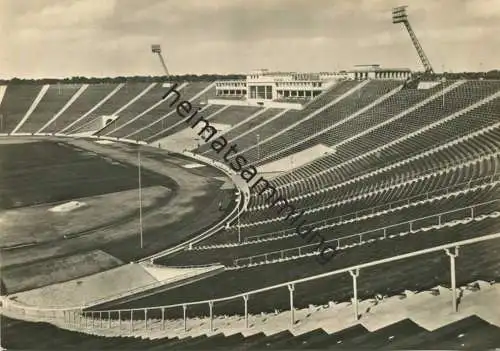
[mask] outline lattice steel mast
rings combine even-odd
[[[153,44],[151,47],[152,52],[158,54],[158,56],[162,65],[164,70],[167,77],[169,76],[169,72],[161,52],[161,46],[157,44]]]
[[[398,7],[392,9],[392,19],[394,24],[400,23],[404,24],[416,49],[422,63],[425,69],[425,72],[434,73],[434,71],[431,65],[429,60],[426,55],[415,34],[410,25],[406,12],[406,6],[402,6]]]

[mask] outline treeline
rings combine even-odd
[[[219,74],[205,74],[201,75],[189,74],[184,75],[173,75],[168,77],[164,76],[134,76],[126,77],[122,76],[114,77],[89,77],[77,76],[69,78],[60,79],[54,78],[28,79],[13,78],[9,80],[0,80],[0,84],[55,84],[59,83],[64,84],[70,84],[74,83],[85,84],[112,83],[155,82],[182,82],[187,81],[191,82],[202,81],[228,80],[241,79],[245,79],[246,75],[238,74],[221,75]]]
[[[230,74],[226,75],[216,74],[205,74],[201,75],[189,74],[184,75],[173,75],[168,77],[164,76],[133,76],[127,77],[123,76],[113,77],[88,77],[78,76],[61,79],[55,78],[27,79],[13,78],[9,80],[4,79],[0,79],[0,84],[55,84],[59,83],[64,84],[70,84],[74,83],[85,84],[112,83],[157,82],[183,82],[187,81],[191,82],[202,81],[230,80],[243,79],[247,77],[242,74]],[[416,78],[420,80],[439,80],[444,76],[448,79],[452,80],[465,79],[496,79],[500,80],[500,70],[492,70],[487,72],[447,72],[443,74],[439,73],[430,74],[423,72],[415,72],[412,76],[412,80]]]
[[[413,77],[417,77],[422,80],[438,80],[444,77],[447,79],[453,80],[468,79],[472,80],[485,79],[496,79],[500,80],[500,70],[492,70],[487,72],[454,72],[436,73],[432,74],[428,73],[415,73]]]

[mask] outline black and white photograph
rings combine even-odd
[[[500,0],[0,0],[0,350],[316,350],[500,350]]]

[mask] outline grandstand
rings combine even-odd
[[[88,311],[124,311],[168,304],[172,305],[221,298],[309,277],[439,247],[460,248],[457,284],[465,284],[478,279],[489,280],[497,278],[498,262],[495,256],[498,239],[482,240],[495,237],[498,232],[498,187],[500,84],[496,81],[449,81],[429,89],[410,89],[392,80],[344,81],[331,88],[298,111],[277,108],[204,105],[208,120],[229,126],[223,134],[230,140],[249,147],[241,153],[258,166],[320,144],[335,150],[330,154],[316,158],[301,166],[281,172],[270,180],[278,193],[300,210],[314,232],[319,233],[337,249],[334,258],[322,267],[314,259],[316,245],[304,241],[263,198],[256,193],[251,194],[238,226],[234,219],[197,244],[187,246],[175,253],[157,256],[152,261],[157,265],[172,267],[224,265],[224,272],[160,292],[132,298],[127,302],[111,301],[90,307],[78,318],[88,318]],[[119,116],[116,124],[93,130],[96,136],[106,136],[111,139],[133,133],[145,141],[151,134],[170,135],[186,127],[171,118],[155,125],[155,130],[145,134],[145,127],[172,111],[168,109],[168,101],[157,100],[162,91],[160,87],[147,89],[150,85],[112,87],[51,86],[47,87],[8,86],[1,108],[2,115],[7,116],[6,130],[13,139],[31,133],[57,123],[59,131],[81,130],[101,113]],[[357,298],[363,302],[379,293],[391,295],[407,290],[423,291],[447,283],[449,271],[445,268],[444,253],[433,252],[431,258],[408,257],[408,263],[393,265],[387,261],[382,271],[377,267],[362,269],[360,277],[366,274],[371,278],[358,286]],[[294,292],[294,308],[298,310],[329,301],[348,301],[352,293],[350,279],[333,276],[313,283],[299,285]],[[275,310],[286,310],[289,303],[280,293],[268,291],[252,299],[247,314],[270,313]],[[216,304],[215,315],[241,314],[241,302]],[[187,99],[203,99],[202,94],[213,85],[201,82],[186,90]],[[193,150],[222,168],[222,160],[206,144]],[[189,317],[206,316],[206,308],[190,306]],[[7,295],[4,305],[12,305],[11,312],[23,305],[9,300]],[[257,155],[253,132],[260,135],[260,151]],[[161,151],[145,151],[145,157],[159,158]],[[168,312],[169,318],[183,318],[175,309]],[[153,322],[161,317],[152,309],[148,318]],[[90,99],[87,93],[99,91],[99,98]],[[110,95],[128,89],[128,95]],[[25,103],[26,96],[31,96],[32,102]]]
[[[8,84],[0,100],[2,123],[0,146],[0,228],[9,232],[2,236],[2,345],[8,349],[65,348],[77,343],[84,349],[103,348],[162,349],[166,347],[204,349],[368,348],[383,349],[433,348],[487,349],[500,346],[499,284],[500,270],[500,80],[492,79],[413,79],[408,69],[384,69],[372,66],[328,74],[251,73],[246,81],[185,81],[175,85],[183,101],[188,101],[230,144],[239,146],[235,156],[243,157],[267,182],[267,186],[248,180],[206,141],[201,129],[193,129],[180,118],[174,95],[161,98],[174,84],[167,76],[162,82],[128,82],[116,84]],[[320,263],[319,236],[331,247],[329,260]],[[304,238],[297,234],[300,220],[309,232]],[[36,336],[39,341],[23,340],[26,334]],[[289,79],[281,89],[277,77]]]

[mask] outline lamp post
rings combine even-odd
[[[140,229],[139,227],[140,233],[140,244],[141,250],[143,247],[143,234],[142,213],[142,190],[141,169],[141,161],[140,144],[138,147],[138,184],[139,190],[138,188],[139,198],[139,223]]]
[[[240,210],[241,194],[239,191],[235,193],[237,197],[236,196],[236,201],[238,210],[237,215],[237,221],[238,239],[238,243],[241,243],[241,237],[240,218]]]
[[[260,134],[256,134],[257,142],[257,160],[261,159],[260,158]]]
[[[161,46],[158,44],[153,44],[152,46],[151,44],[151,49],[152,53],[157,54],[161,63],[162,66],[165,73],[166,77],[169,77],[170,75],[168,70],[164,59],[162,53]]]
[[[431,65],[429,60],[426,55],[411,26],[406,11],[407,6],[401,6],[393,8],[392,13],[392,22],[395,24],[403,23],[408,33],[416,50],[425,69],[425,73],[435,73]]]

